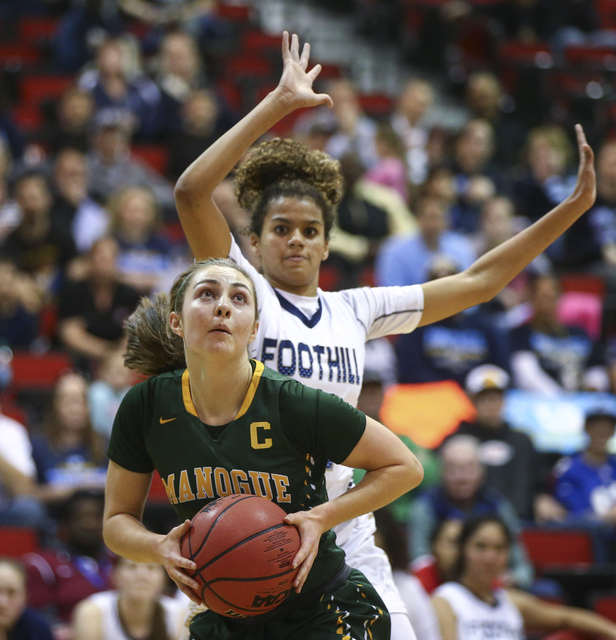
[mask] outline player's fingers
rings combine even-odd
[[[176,567],[170,573],[170,575],[174,581],[174,582],[183,584],[190,588],[195,589],[199,589],[199,583],[191,577]]]
[[[308,63],[310,55],[310,44],[305,42],[300,59],[300,65],[302,69],[306,70]]]
[[[283,60],[286,59],[289,55],[289,35],[288,31],[285,30],[283,33],[282,44],[282,54]]]
[[[197,568],[197,564],[193,561],[188,558],[181,556],[176,556],[171,558],[171,562],[176,566],[190,571],[195,571]]]
[[[300,569],[294,581],[293,585],[297,593],[300,593],[303,586],[307,578],[314,561],[316,554],[317,548],[313,548],[307,558],[303,562],[300,567]]]
[[[291,40],[291,45],[290,49],[293,59],[297,61],[299,60],[299,39],[297,35],[298,34],[293,34]]]

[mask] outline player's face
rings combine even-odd
[[[489,587],[495,580],[499,579],[506,570],[509,557],[509,543],[499,523],[487,522],[478,528],[474,534],[467,540],[463,552],[465,556],[464,574],[475,581],[480,581]]]
[[[260,259],[263,272],[270,283],[277,288],[299,295],[314,296],[317,290],[320,265],[328,256],[328,243],[325,238],[323,213],[313,200],[306,198],[282,197],[270,201],[260,237],[251,236],[251,243],[256,254]]]
[[[245,353],[249,343],[254,339],[257,329],[254,291],[250,280],[240,272],[230,267],[219,265],[208,265],[195,273],[187,287],[182,308],[182,314],[171,313],[171,326],[173,331],[184,338],[186,349],[198,353],[223,353],[227,355]]]
[[[128,598],[132,601],[138,600],[150,602],[154,602],[158,600],[163,593],[166,583],[166,574],[164,569],[161,565],[149,563],[138,563],[125,559],[121,559],[118,564],[114,572],[113,581],[120,595]]]

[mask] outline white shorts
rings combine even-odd
[[[352,521],[354,525],[353,530],[349,538],[340,545],[346,552],[346,563],[353,568],[360,570],[372,584],[385,603],[390,613],[402,613],[408,615],[407,610],[395,584],[390,563],[386,553],[376,545],[374,537],[375,526],[373,514],[367,514]]]

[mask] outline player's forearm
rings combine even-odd
[[[369,471],[365,475],[357,485],[340,496],[317,507],[312,510],[317,512],[323,523],[326,530],[364,514],[372,512],[385,506],[419,485],[423,477],[423,468],[413,455],[414,461],[389,466]]]
[[[563,613],[563,621],[566,628],[578,631],[587,634],[594,634],[615,639],[616,637],[616,624],[605,618],[593,612],[578,608],[569,607],[565,607]]]
[[[286,99],[283,90],[275,89],[266,98],[238,123],[223,135],[198,157],[181,175],[175,187],[176,202],[195,207],[205,198],[210,199],[215,188],[232,170],[250,146],[282,118],[293,110],[290,101]]]
[[[148,531],[142,523],[131,515],[120,513],[106,519],[103,526],[103,535],[105,543],[109,549],[121,556],[137,562],[154,563],[161,563],[159,548],[164,536]]]

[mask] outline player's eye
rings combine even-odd
[[[246,302],[247,298],[246,298],[245,294],[241,293],[237,293],[234,297],[237,301],[242,302]]]
[[[283,225],[276,225],[274,228],[275,233],[276,233],[280,235],[284,235],[287,231],[287,227]]]
[[[304,230],[304,235],[306,235],[308,237],[313,237],[317,235],[317,229],[313,227],[309,227]]]

